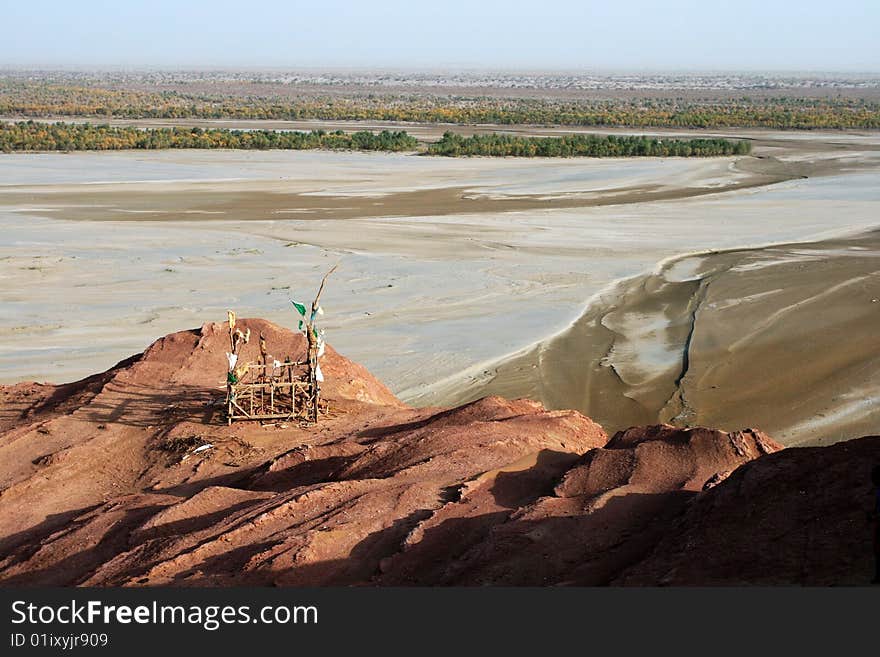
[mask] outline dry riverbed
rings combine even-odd
[[[880,430],[877,414],[878,237],[878,135],[851,134],[734,134],[755,140],[755,158],[599,160],[448,159],[397,154],[202,151],[0,155],[0,273],[3,277],[0,360],[0,380],[71,380],[105,368],[165,333],[222,318],[227,308],[293,325],[289,300],[306,298],[329,265],[341,263],[325,294],[327,337],[341,352],[365,364],[404,398],[419,404],[446,404],[492,392],[534,396],[555,407],[577,407],[612,427],[664,419],[732,428],[757,425],[787,443],[830,441]]]

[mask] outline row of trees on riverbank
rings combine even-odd
[[[751,146],[748,141],[720,139],[665,139],[642,136],[595,135],[569,135],[557,137],[530,137],[492,133],[466,137],[447,131],[438,142],[421,147],[418,140],[404,131],[354,132],[316,130],[309,132],[258,130],[247,131],[239,130],[190,128],[141,128],[100,125],[26,121],[15,123],[0,123],[0,151],[55,151],[189,148],[194,149],[290,149],[294,150],[315,149],[399,152],[421,150],[424,154],[448,156],[589,157],[612,157],[667,156],[698,157],[749,154]]]
[[[383,131],[376,133],[365,131],[350,133],[317,130],[309,132],[258,130],[245,131],[239,130],[188,128],[154,128],[114,127],[106,125],[26,122],[0,123],[0,151],[56,151],[187,148],[196,149],[290,149],[296,150],[313,149],[382,151],[410,151],[418,148],[418,141],[404,131]]]
[[[570,157],[578,156],[599,157],[631,157],[646,156],[665,157],[669,156],[696,157],[735,155],[747,155],[751,150],[751,142],[740,140],[714,139],[669,139],[638,136],[598,135],[575,135],[556,137],[530,137],[500,134],[485,134],[468,137],[446,132],[441,140],[429,146],[427,153],[448,156],[469,156]]]

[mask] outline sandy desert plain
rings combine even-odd
[[[106,369],[167,333],[225,319],[226,309],[293,327],[292,299],[305,300],[331,264],[340,263],[323,297],[328,342],[383,380],[402,400],[415,405],[448,405],[494,394],[538,399],[549,407],[579,409],[612,431],[658,421],[732,429],[757,426],[785,445],[825,444],[880,431],[880,133],[725,130],[710,133],[754,141],[751,156],[697,159],[587,159],[444,158],[402,154],[295,151],[183,151],[0,155],[0,384],[27,380],[70,381]],[[440,137],[442,126],[407,126],[420,140]],[[300,129],[318,124],[271,122],[273,128]],[[549,134],[567,130],[518,127],[516,131]],[[217,362],[217,385],[221,387],[226,363]],[[687,131],[654,131],[650,134],[689,135]]]

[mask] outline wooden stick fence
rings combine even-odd
[[[234,420],[280,420],[303,419],[312,420],[314,412],[309,383],[302,370],[303,363],[285,362],[275,369],[258,364],[248,364],[246,372],[237,383],[229,383],[229,392],[227,400],[227,420],[229,425]],[[319,402],[318,412],[327,412],[326,403]]]
[[[323,330],[319,331],[315,324],[318,315],[323,314],[319,301],[328,278],[338,268],[338,262],[323,277],[309,311],[303,303],[291,301],[302,319],[298,320],[299,329],[304,331],[307,341],[307,361],[292,363],[289,358],[282,364],[269,356],[265,335],[259,334],[260,363],[250,363],[237,367],[239,355],[243,345],[249,343],[250,329],[245,332],[236,329],[236,314],[228,310],[228,326],[231,351],[227,355],[228,361],[226,406],[228,424],[237,419],[261,420],[298,418],[317,424],[320,413],[326,413],[329,409],[327,403],[320,397],[320,384],[323,380],[319,360],[324,351]]]

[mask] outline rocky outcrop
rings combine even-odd
[[[208,325],[198,330],[171,334],[103,375],[72,386],[11,386],[0,393],[18,403],[0,438],[4,487],[0,502],[0,580],[7,584],[345,584],[369,581],[419,525],[490,473],[528,469],[550,454],[557,464],[544,477],[560,474],[565,465],[608,439],[601,428],[577,412],[547,412],[537,403],[489,398],[452,410],[408,408],[360,366],[327,349],[322,365],[331,414],[318,425],[238,423],[226,427],[217,402],[224,393],[226,335],[221,325]],[[298,358],[305,349],[303,337],[261,320],[240,320],[254,335],[262,331],[273,354]],[[525,499],[534,499],[541,488],[525,492]]]
[[[871,513],[874,501],[870,478],[871,469],[880,463],[880,436],[873,436],[822,447],[792,448],[747,463],[733,472],[722,484],[695,498],[670,527],[649,556],[614,579],[613,584],[636,585],[742,585],[746,584],[823,586],[834,585],[864,585],[873,575]]]
[[[618,432],[605,446],[588,451],[568,466],[551,489],[535,500],[516,499],[518,508],[504,523],[495,523],[490,533],[465,553],[444,564],[442,571],[428,576],[420,566],[431,547],[418,544],[449,540],[439,532],[432,536],[425,532],[398,560],[383,581],[391,583],[450,584],[541,585],[554,584],[607,585],[616,574],[645,557],[692,500],[699,495],[706,481],[780,447],[762,433],[749,430],[732,433],[706,429],[678,429],[667,424]],[[496,480],[489,491],[476,491],[458,505],[468,512],[455,513],[451,508],[444,514],[477,522],[486,509],[474,502],[502,487],[515,484]]]
[[[227,338],[223,325],[208,324],[199,329],[169,335],[105,373],[67,385],[19,384],[0,388],[0,585],[180,585],[541,585],[578,584],[833,583],[864,580],[869,556],[857,510],[866,496],[867,472],[880,455],[880,437],[823,448],[785,450],[758,430],[731,432],[663,425],[631,428],[608,439],[602,428],[576,411],[548,411],[536,402],[489,397],[455,409],[409,408],[364,369],[328,348],[322,364],[331,412],[319,425],[238,423],[229,426],[221,419]],[[273,356],[299,358],[306,348],[302,336],[262,320],[239,320],[253,334],[264,333]]]

